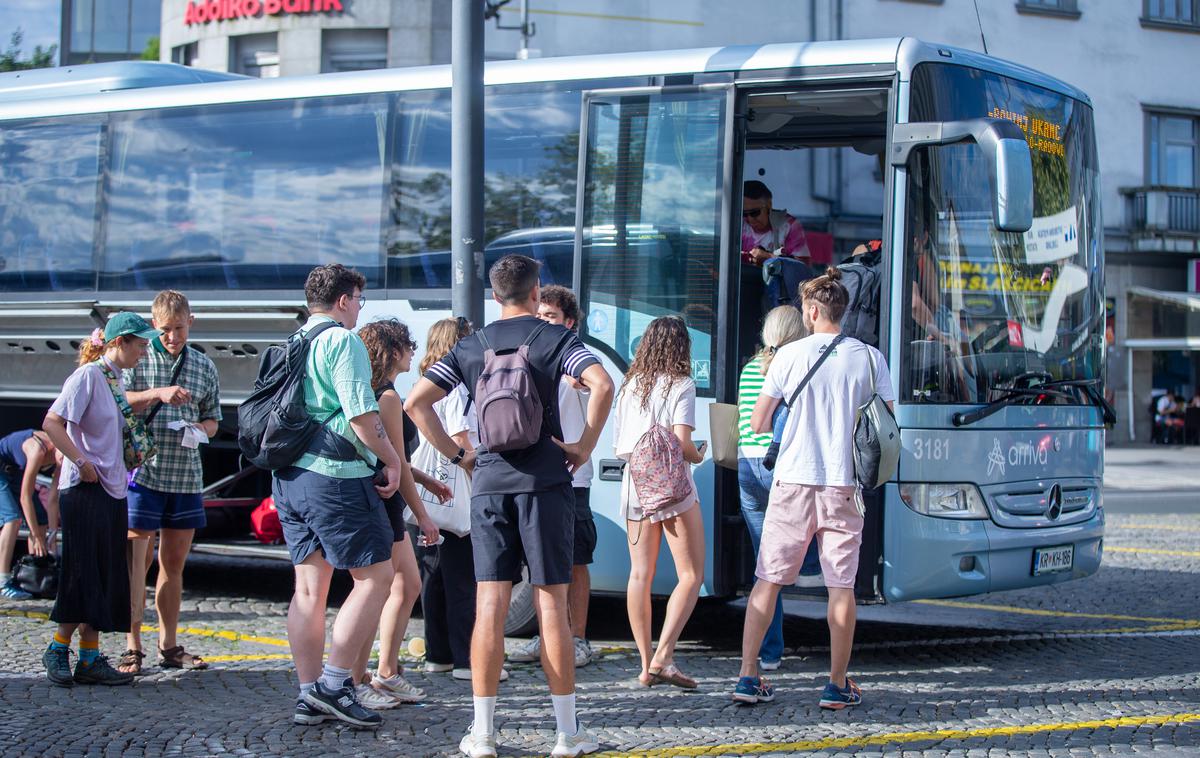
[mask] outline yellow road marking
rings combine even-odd
[[[677,19],[669,19],[607,14],[590,12],[530,9],[529,14],[535,14],[574,17],[601,20],[630,21],[628,22],[649,23],[702,27],[705,22]],[[520,9],[504,7],[502,11],[508,13],[517,13]]]
[[[177,633],[183,635],[198,636],[232,641],[249,642],[279,647],[288,647],[290,643],[285,639],[246,634],[228,630],[184,627],[178,629]],[[49,620],[49,614],[41,611],[27,611],[11,609],[0,609],[0,616],[27,618],[45,621]],[[143,632],[149,634],[157,633],[159,628],[147,625],[142,627]]]
[[[1186,557],[1200,557],[1200,551],[1181,551],[1157,549],[1130,547],[1121,547],[1105,546],[1105,551],[1116,553],[1135,553],[1157,555],[1164,555]]]
[[[1044,617],[1078,619],[1093,619],[1113,621],[1126,621],[1162,625],[1179,629],[1200,628],[1200,620],[1156,617],[1145,617],[1117,614],[1106,614],[1060,611],[951,600],[916,600],[915,603],[975,610],[982,610]]]
[[[643,750],[634,753],[606,752],[599,755],[609,758],[620,756],[651,756],[664,758],[670,756],[737,755],[825,750],[829,749],[902,744],[927,741],[938,742],[1068,731],[1083,731],[1107,728],[1159,726],[1200,721],[1200,712],[1178,714],[1115,718],[1089,721],[1065,722],[996,727],[967,728],[888,733],[855,737],[845,737],[771,743],[749,743],[671,747]]]
[[[231,662],[254,661],[281,660],[291,660],[291,653],[279,653],[275,654],[241,654],[219,655],[208,655],[206,654],[201,656],[205,662]]]

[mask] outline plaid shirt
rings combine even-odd
[[[210,419],[221,420],[218,373],[210,358],[196,350],[187,347],[187,359],[176,383],[191,392],[191,401],[181,405],[164,404],[150,423],[158,453],[137,471],[134,481],[140,485],[161,491],[176,493],[200,493],[203,489],[203,475],[199,450],[182,447],[183,432],[166,428],[170,422],[180,420],[195,423]],[[133,392],[170,386],[176,359],[152,343],[145,358],[133,368],[123,372],[126,391]],[[157,403],[153,403],[138,415],[144,419]]]

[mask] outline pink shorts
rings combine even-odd
[[[808,546],[815,533],[818,543],[820,560],[825,586],[829,588],[853,588],[857,572],[864,521],[855,504],[855,486],[825,486],[790,484],[776,481],[771,489],[763,527],[761,544],[755,574],[760,579],[781,585],[795,584]]]

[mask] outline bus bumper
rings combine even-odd
[[[900,500],[892,484],[886,499],[883,579],[885,599],[890,602],[972,595],[995,591],[1040,586],[1081,578],[1095,573],[1101,564],[1105,518],[1101,507],[1090,520],[1066,526],[1030,529],[1003,528],[988,520],[957,520],[930,517],[915,513]],[[1073,564],[1071,570],[1033,576],[1034,549],[1073,545]]]

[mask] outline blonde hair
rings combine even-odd
[[[173,290],[162,290],[155,298],[152,304],[151,313],[153,318],[158,321],[165,321],[175,316],[191,316],[190,304],[187,298],[183,293]]]
[[[426,352],[419,364],[419,373],[423,376],[432,365],[446,356],[461,339],[471,334],[473,330],[469,321],[462,318],[447,318],[435,322],[430,328],[427,336],[426,347]]]
[[[756,356],[760,362],[760,371],[765,376],[779,348],[804,336],[802,313],[793,305],[781,305],[771,310],[765,318],[761,334],[762,347]]]
[[[128,337],[120,335],[109,342],[104,341],[103,328],[96,328],[89,336],[84,338],[80,343],[79,349],[78,366],[82,366],[94,362],[102,357],[108,348],[122,344]]]

